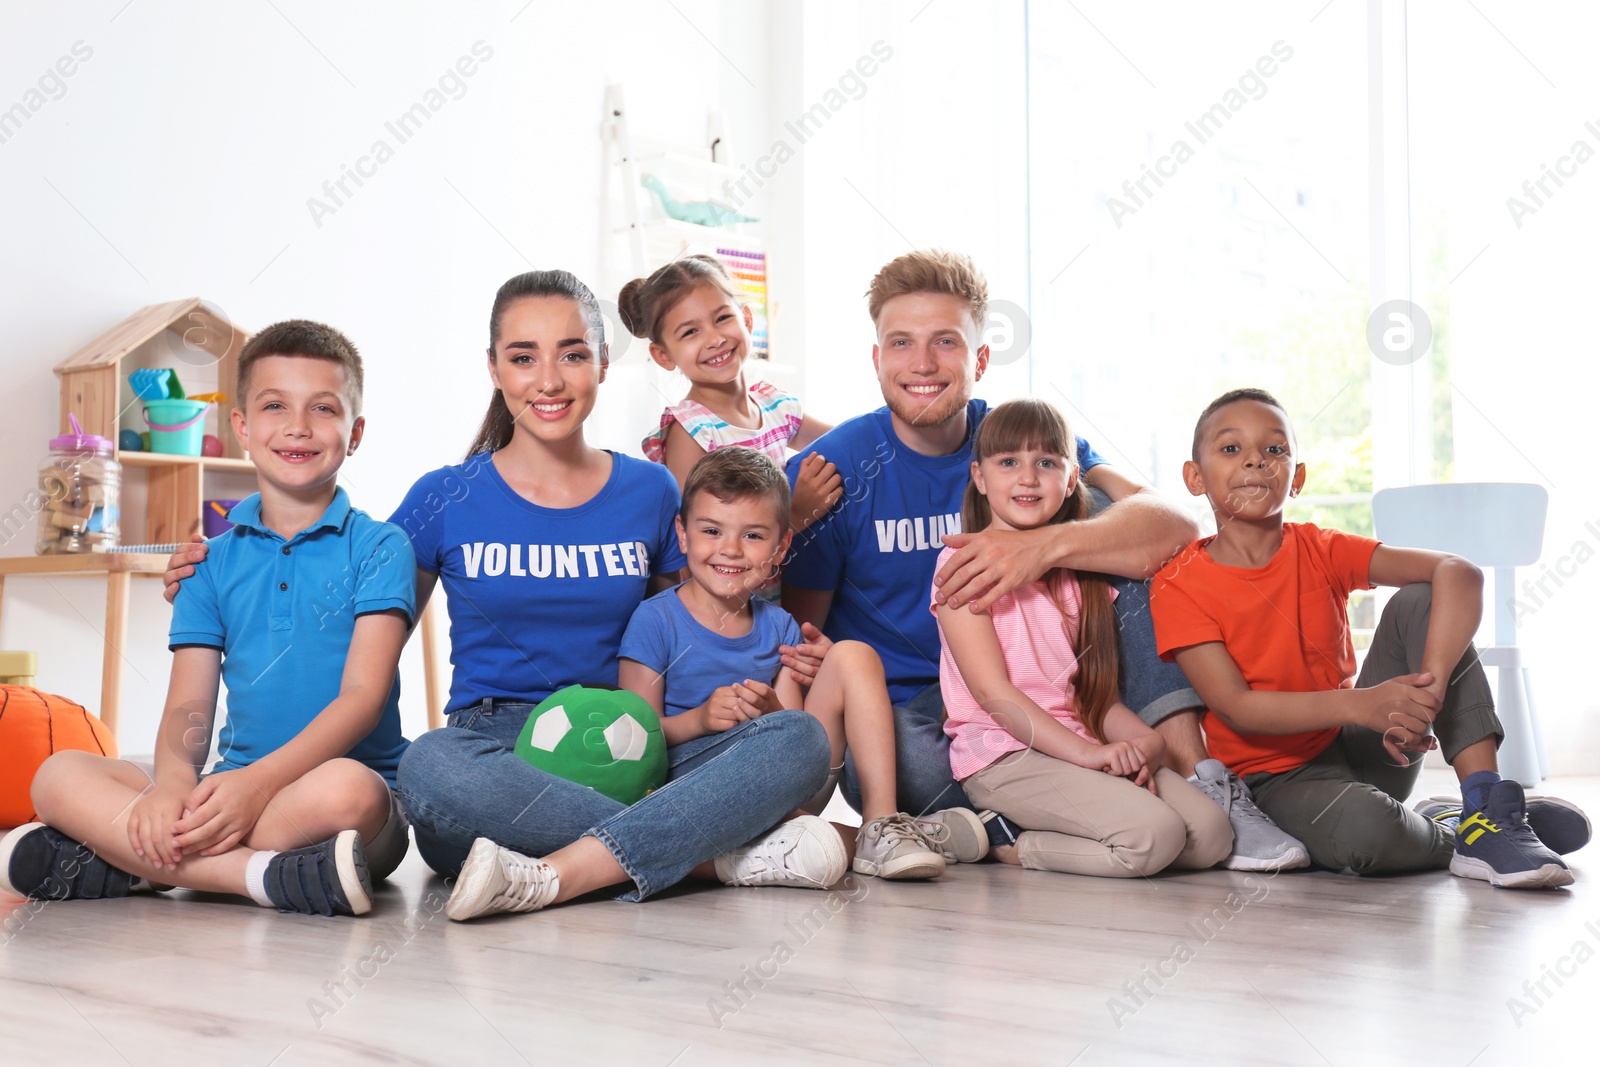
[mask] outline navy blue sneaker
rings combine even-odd
[[[371,880],[359,831],[347,830],[317,845],[280,852],[268,864],[264,878],[265,893],[281,911],[328,916],[336,915],[357,916],[367,914],[372,908]]]
[[[1527,821],[1525,796],[1522,786],[1514,781],[1503,780],[1492,787],[1485,810],[1466,814],[1457,827],[1455,850],[1450,866],[1451,873],[1462,877],[1482,879],[1497,887],[1514,888],[1551,888],[1570,885],[1574,879],[1566,864],[1536,836]]]
[[[139,879],[101,859],[89,847],[42,823],[31,823],[11,831],[0,844],[0,887],[17,896],[43,900],[95,899],[126,897]]]
[[[1526,797],[1526,815],[1528,824],[1540,841],[1557,854],[1568,855],[1586,846],[1592,838],[1592,826],[1586,814],[1571,802],[1555,797],[1533,795]],[[1414,808],[1418,813],[1439,823],[1454,833],[1461,817],[1462,801],[1459,797],[1437,796],[1417,803]]]

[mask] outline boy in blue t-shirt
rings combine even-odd
[[[130,763],[81,752],[58,752],[35,776],[31,795],[41,822],[17,829],[0,842],[0,888],[42,899],[120,897],[135,889],[173,887],[247,895],[263,906],[304,913],[359,915],[371,910],[371,877],[390,874],[407,851],[407,827],[390,790],[406,740],[400,735],[397,664],[413,615],[416,563],[404,531],[352,509],[335,476],[362,440],[362,364],[355,348],[338,330],[293,319],[266,328],[240,350],[233,430],[256,464],[259,492],[229,512],[235,528],[210,542],[209,558],[177,598],[170,635],[174,660],[152,778]],[[209,748],[220,681],[229,693],[217,764],[201,775]]]
[[[882,662],[870,646],[858,641],[838,641],[829,649],[807,695],[791,670],[780,663],[780,646],[801,644],[800,628],[787,612],[753,593],[769,580],[790,546],[790,488],[784,473],[766,454],[737,445],[710,452],[696,463],[686,479],[677,529],[691,579],[644,601],[634,612],[620,644],[619,685],[642,696],[658,711],[669,746],[722,731],[770,712],[800,707],[824,723],[831,745],[831,774],[794,826],[840,860],[853,849],[855,872],[891,879],[925,879],[941,876],[947,864],[941,850],[950,833],[940,820],[916,820],[897,810],[892,710]],[[816,816],[828,802],[842,770],[847,745],[853,754],[861,781],[863,824],[859,833],[848,827],[831,828]]]

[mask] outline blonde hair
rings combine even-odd
[[[1077,716],[1092,735],[1104,742],[1103,724],[1106,714],[1117,699],[1119,662],[1117,628],[1108,583],[1102,575],[1056,568],[1044,575],[1045,586],[1067,626],[1069,619],[1061,589],[1067,580],[1076,578],[1080,592],[1081,610],[1078,631],[1072,645],[1079,667],[1074,687]],[[1076,463],[1076,441],[1064,417],[1049,402],[1030,398],[1004,402],[989,412],[980,425],[971,450],[974,464],[994,455],[1034,449],[1059,455]],[[963,531],[975,533],[988,527],[993,521],[991,506],[974,481],[969,481],[963,501]],[[1094,504],[1082,476],[1048,523],[1052,525],[1089,517]]]
[[[987,316],[988,293],[986,279],[968,255],[936,249],[907,252],[884,265],[874,277],[867,291],[869,315],[876,324],[883,306],[894,297],[917,293],[934,293],[954,296],[969,305],[975,323],[980,329]]]

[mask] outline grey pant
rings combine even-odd
[[[1397,766],[1382,746],[1382,734],[1363,726],[1346,725],[1332,744],[1309,763],[1286,772],[1251,774],[1245,779],[1259,807],[1285,831],[1305,843],[1315,866],[1370,876],[1448,867],[1454,844],[1453,834],[1403,805],[1421,772],[1421,756],[1405,767]],[[1384,610],[1356,685],[1364,689],[1399,676],[1420,672],[1431,607],[1431,585],[1415,584],[1400,589]],[[1450,762],[1465,748],[1493,735],[1497,744],[1504,734],[1493,708],[1491,690],[1474,647],[1469,647],[1454,672],[1433,729],[1445,759]]]

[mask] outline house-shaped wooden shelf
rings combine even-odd
[[[145,307],[120,322],[53,368],[60,379],[60,433],[70,433],[69,415],[76,415],[85,432],[118,440],[120,429],[142,427],[139,404],[127,381],[128,374],[139,367],[173,367],[189,394],[219,391],[232,395],[236,386],[237,357],[249,335],[226,319],[217,309],[194,297]],[[223,472],[247,475],[254,471],[226,424],[229,405],[223,405],[214,429],[223,445],[223,457],[181,456],[150,452],[116,451],[124,470],[123,543],[162,544],[186,540],[200,529],[206,472]],[[136,472],[146,475],[143,529],[131,528],[126,518],[137,497]]]

